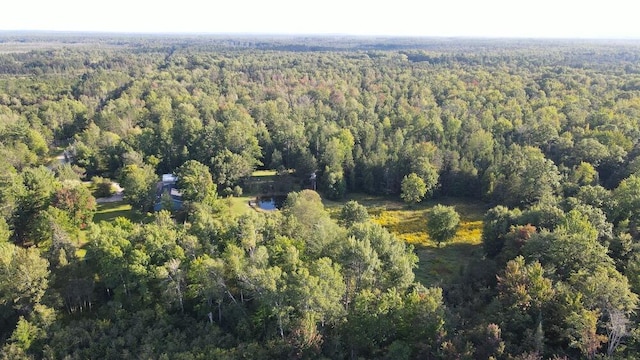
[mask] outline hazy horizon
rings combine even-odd
[[[446,3],[428,1],[417,3],[407,0],[373,3],[358,0],[352,1],[329,0],[304,4],[291,0],[275,0],[267,3],[255,0],[240,2],[203,3],[195,0],[182,0],[179,6],[154,3],[147,0],[137,1],[114,0],[104,7],[88,6],[80,0],[62,0],[55,2],[36,0],[6,4],[0,16],[0,31],[33,31],[139,34],[177,34],[243,36],[341,36],[478,38],[577,39],[640,39],[640,27],[636,26],[635,14],[640,5],[628,0],[616,0],[591,2],[542,0],[534,2],[453,0]]]
[[[462,35],[402,35],[368,34],[330,33],[273,33],[213,32],[139,31],[95,30],[38,30],[26,29],[24,30],[0,29],[0,34],[52,35],[86,35],[90,36],[94,35],[99,36],[103,35],[110,36],[158,36],[197,37],[201,36],[206,37],[243,38],[303,38],[307,37],[318,38],[343,38],[366,39],[427,39],[452,40],[456,39],[467,40],[529,40],[552,41],[594,41],[598,42],[615,41],[625,41],[640,42],[640,37],[546,37],[520,36],[484,36]]]

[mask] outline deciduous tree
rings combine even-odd
[[[439,247],[442,242],[446,242],[452,239],[455,235],[459,226],[460,218],[454,207],[438,204],[430,210],[427,216],[426,227],[427,232],[430,238],[431,239],[436,242]]]
[[[88,223],[92,221],[93,215],[96,210],[96,204],[95,199],[88,188],[82,184],[74,183],[64,183],[62,188],[55,192],[52,205],[67,212],[75,225],[81,228],[85,228]]]
[[[420,202],[423,198],[427,191],[427,187],[424,181],[415,173],[411,173],[403,178],[401,185],[401,196],[404,201],[410,204],[414,204]]]
[[[128,165],[123,169],[120,183],[124,190],[124,200],[131,204],[133,208],[141,212],[145,212],[151,209],[155,203],[156,197],[158,179],[152,167],[148,165],[140,167],[136,165]]]
[[[181,191],[184,200],[195,202],[205,202],[211,205],[217,196],[217,188],[212,178],[209,168],[205,165],[195,160],[190,160],[186,162],[175,171],[178,179],[177,184]]]
[[[342,208],[340,212],[340,218],[339,220],[344,226],[349,227],[357,223],[362,223],[368,221],[369,215],[367,209],[356,201],[352,200],[347,202]]]

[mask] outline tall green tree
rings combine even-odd
[[[352,200],[347,202],[342,208],[340,212],[339,220],[344,226],[349,227],[355,224],[365,222],[369,220],[369,215],[367,209],[356,201]]]
[[[493,258],[501,252],[505,243],[505,237],[509,232],[512,226],[518,223],[518,220],[521,214],[517,209],[511,210],[504,206],[498,205],[488,210],[485,214],[483,220],[483,225],[482,238],[484,250],[488,257]]]
[[[436,242],[439,248],[442,242],[446,242],[452,239],[455,235],[459,226],[460,218],[454,207],[438,204],[431,209],[427,214],[426,229],[430,239]]]
[[[306,254],[312,258],[335,255],[340,251],[339,242],[346,239],[346,231],[343,229],[331,219],[320,198],[319,194],[311,190],[301,190],[303,191],[290,193],[287,197],[283,211],[285,215],[284,228],[285,235],[304,242]]]
[[[222,323],[224,309],[223,305],[225,301],[229,302],[238,303],[231,290],[227,285],[226,272],[224,261],[219,258],[213,258],[205,254],[191,262],[187,277],[188,281],[187,295],[202,302],[202,305],[197,308],[202,310],[205,314],[209,313],[215,306],[217,310],[217,319],[218,323]]]
[[[613,199],[616,201],[617,205],[614,211],[613,210],[614,219],[618,221],[625,220],[631,220],[631,226],[636,227],[640,220],[640,176],[632,175],[623,180],[613,192]]]
[[[533,147],[513,144],[506,150],[501,162],[495,162],[485,175],[489,192],[494,200],[510,206],[517,206],[530,205],[539,201],[552,198],[557,195],[560,185],[560,174],[556,166],[551,160],[547,159],[540,149]]]
[[[35,220],[41,212],[46,210],[51,204],[55,193],[62,186],[49,169],[43,167],[27,169],[21,173],[22,185],[16,188],[17,194],[17,203],[12,215],[12,229],[17,243],[22,244],[35,241],[34,234],[36,221]]]
[[[403,178],[401,185],[401,198],[406,202],[410,204],[415,204],[421,201],[427,192],[427,187],[424,181],[415,173],[411,173]]]
[[[122,171],[120,183],[123,189],[125,201],[132,205],[134,209],[143,212],[149,211],[153,206],[156,200],[158,178],[151,166],[147,165],[140,166],[136,165],[128,165]]]
[[[418,260],[413,251],[413,247],[407,245],[379,224],[369,222],[367,223],[355,224],[349,231],[349,235],[361,241],[365,240],[369,241],[380,261],[380,269],[375,287],[385,290],[390,288],[405,289],[413,283],[415,278],[413,270],[416,266]]]
[[[212,178],[209,168],[205,165],[195,160],[190,160],[186,162],[176,170],[177,179],[177,185],[180,189],[184,200],[195,202],[205,202],[211,205],[217,196],[217,188]]]
[[[49,264],[46,259],[41,257],[37,248],[23,248],[7,242],[0,242],[0,306],[8,307],[17,313],[24,316],[28,315],[42,302],[49,285]]]

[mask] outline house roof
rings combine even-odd
[[[177,180],[177,176],[176,176],[172,174],[163,174],[162,177],[162,182],[165,183],[175,183]]]

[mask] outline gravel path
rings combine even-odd
[[[97,198],[96,201],[99,204],[103,203],[107,203],[118,202],[123,200],[123,189],[119,184],[114,182],[112,185],[115,188],[116,192],[113,196],[109,197],[101,198]]]

